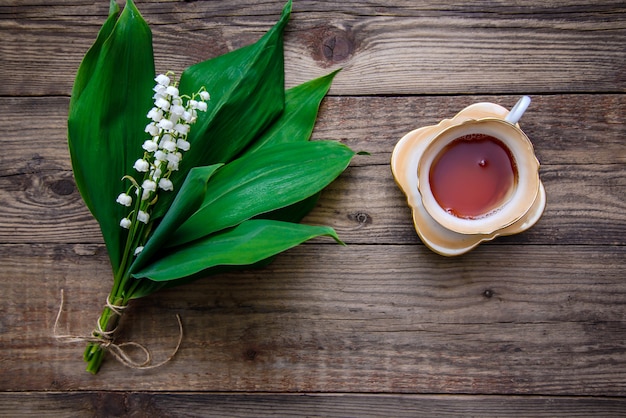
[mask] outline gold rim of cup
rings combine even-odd
[[[447,229],[462,234],[491,234],[512,224],[520,219],[530,210],[538,196],[540,187],[539,170],[539,162],[535,155],[533,145],[527,136],[518,126],[498,118],[489,117],[485,118],[468,120],[456,125],[449,126],[434,137],[419,159],[417,172],[418,180],[418,189],[425,209],[435,221]],[[448,212],[440,206],[434,196],[430,185],[429,178],[432,165],[438,155],[445,147],[458,138],[469,134],[482,134],[494,137],[502,142],[509,151],[517,171],[517,181],[511,194],[499,207],[479,217],[470,219],[458,217]]]

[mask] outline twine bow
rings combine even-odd
[[[180,315],[176,314],[179,327],[179,336],[176,346],[171,354],[165,360],[152,365],[152,354],[148,348],[141,344],[133,341],[120,343],[116,343],[114,337],[117,327],[112,330],[108,331],[103,330],[100,324],[100,317],[97,322],[97,327],[89,336],[85,336],[66,334],[65,335],[59,334],[59,324],[65,301],[63,288],[61,290],[61,303],[55,321],[53,331],[53,335],[56,339],[67,343],[82,342],[88,342],[97,344],[103,349],[109,352],[120,363],[130,368],[143,370],[161,367],[168,362],[172,360],[178,351],[182,342],[183,334],[183,327]],[[112,304],[107,296],[106,305],[113,314],[121,317],[127,306],[121,306]],[[130,347],[139,349],[146,358],[142,361],[135,360],[130,356],[125,348]]]

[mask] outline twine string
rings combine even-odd
[[[183,337],[183,327],[180,315],[176,314],[179,328],[179,334],[177,343],[172,353],[164,360],[158,363],[153,364],[152,353],[148,348],[141,344],[133,341],[120,343],[116,343],[114,336],[117,326],[114,329],[107,331],[103,329],[100,323],[101,317],[97,320],[97,328],[88,336],[84,336],[59,333],[59,325],[65,302],[64,294],[64,290],[61,288],[61,302],[56,317],[53,329],[53,336],[58,340],[69,343],[82,342],[86,342],[98,344],[101,348],[109,352],[117,361],[126,366],[133,369],[150,369],[160,367],[172,360],[179,350]],[[107,296],[106,305],[112,313],[121,317],[127,306],[113,305]],[[137,349],[142,352],[145,358],[142,362],[132,358],[126,349],[131,347]]]

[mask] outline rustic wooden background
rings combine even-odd
[[[176,313],[182,316],[185,332],[181,349],[170,363],[150,371],[129,370],[110,358],[96,377],[84,372],[81,344],[59,343],[51,335],[63,288],[66,296],[60,330],[83,335],[92,329],[112,280],[101,235],[75,188],[66,143],[67,108],[75,71],[108,12],[108,0],[0,0],[0,121],[0,383],[0,416],[398,416],[433,415],[622,416],[626,414],[626,5],[622,0],[434,1],[295,1],[285,40],[287,87],[343,67],[322,107],[314,137],[335,139],[372,155],[357,157],[345,174],[328,188],[307,222],[333,225],[348,244],[345,248],[320,239],[281,255],[269,268],[220,276],[154,295],[132,304],[120,339],[142,341],[162,360],[177,341]],[[536,226],[521,235],[497,239],[459,258],[443,258],[429,251],[415,235],[405,201],[390,173],[389,160],[394,144],[409,130],[438,122],[476,101],[492,101],[510,108],[522,93],[534,99],[521,124],[535,145],[548,198],[546,213]],[[283,2],[264,0],[136,1],[153,30],[158,71],[175,70],[253,42],[278,19]]]

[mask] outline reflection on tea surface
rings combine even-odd
[[[430,168],[429,179],[431,190],[438,204],[449,213],[457,217],[467,219],[476,219],[487,215],[495,211],[505,203],[511,196],[517,183],[518,174],[514,158],[508,148],[498,139],[492,136],[484,134],[470,134],[455,139],[443,148],[437,155]]]

